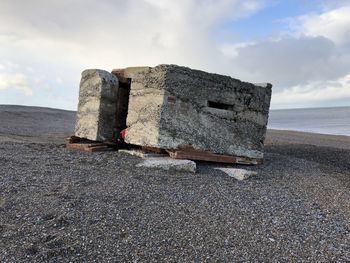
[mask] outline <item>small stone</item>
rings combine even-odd
[[[238,180],[243,180],[247,179],[252,176],[257,175],[257,172],[253,171],[245,170],[247,169],[229,168],[214,168],[221,171],[225,173],[231,177],[232,177]]]
[[[150,159],[145,159],[143,162],[136,165],[138,167],[142,167],[159,169],[177,171],[181,171],[195,173],[196,171],[196,163],[192,161],[188,160],[182,160],[167,158],[148,158]]]

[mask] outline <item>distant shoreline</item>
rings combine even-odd
[[[346,106],[338,106],[320,107],[314,107],[296,108],[286,108],[274,109],[270,109],[270,113],[272,111],[280,111],[301,110],[313,110],[322,109],[341,108],[349,108],[350,106],[350,105]],[[68,111],[74,111],[76,110],[70,109],[66,109],[56,108],[45,106],[24,105],[8,104],[0,104],[0,108],[2,106],[10,106],[23,107],[42,108],[59,110]]]
[[[286,108],[274,109],[270,109],[270,111],[282,111],[299,110],[314,110],[323,109],[340,108],[349,108],[350,106],[350,105],[346,106],[336,106],[320,107],[313,107],[297,108]]]
[[[288,132],[302,133],[312,135],[316,135],[333,136],[338,136],[343,137],[350,138],[350,135],[340,134],[323,133],[317,132],[308,131],[298,130],[287,129],[279,128],[271,128],[267,127],[267,130],[279,131]]]
[[[318,146],[323,147],[329,147],[343,149],[350,149],[350,136],[325,134],[305,132],[288,130],[267,129],[266,139],[265,141],[265,145],[284,144],[302,144]]]
[[[346,146],[350,144],[350,136],[346,135],[324,134],[326,133],[309,132],[298,130],[285,129],[281,129],[271,128],[267,127],[267,139],[272,136],[277,138],[271,138],[281,141],[283,137],[283,141],[292,141],[296,142],[300,141],[304,142],[308,141],[315,145],[320,145],[324,144],[329,145],[338,145],[335,147],[340,147],[342,148],[340,144],[344,144],[346,149],[350,149],[350,146]],[[68,123],[72,122],[71,125],[75,125],[74,124],[75,115],[76,111],[36,106],[12,105],[0,104],[0,113],[5,111],[20,112],[26,112],[30,113],[39,112],[43,113],[54,112],[65,112],[69,115],[71,120]],[[332,143],[336,141],[341,143]],[[44,123],[40,124],[44,126]],[[72,127],[68,128],[72,130]],[[45,124],[48,125],[48,123]]]
[[[269,115],[268,128],[271,129],[293,131],[297,131],[318,134],[323,134],[341,136],[350,136],[350,107],[332,107],[330,108],[311,108],[303,109],[281,110],[271,110]]]
[[[6,110],[13,109],[20,110],[22,108],[34,110],[40,110],[38,109],[45,110],[64,111],[67,112],[76,112],[75,110],[71,110],[65,109],[56,108],[41,106],[37,106],[23,105],[5,104],[0,104],[0,109],[7,108],[9,108]]]

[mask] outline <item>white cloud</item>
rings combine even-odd
[[[18,90],[22,93],[27,96],[29,96],[33,95],[33,91],[29,84],[27,77],[22,74],[18,73],[12,73],[14,74],[0,72],[0,90],[14,89]]]
[[[303,16],[299,18],[300,25],[299,30],[302,33],[308,36],[323,36],[332,40],[337,44],[343,44],[350,43],[350,6],[344,6],[337,9],[325,12],[320,15],[314,15]]]
[[[81,70],[88,68],[100,68],[108,70],[118,67],[145,65],[151,66],[163,63],[173,63],[211,71],[221,72],[223,67],[221,62],[222,58],[216,47],[215,31],[218,25],[224,21],[237,19],[251,15],[263,7],[265,0],[249,0],[245,1],[235,0],[181,0],[177,1],[167,0],[77,0],[73,1],[43,0],[24,1],[12,0],[1,0],[0,5],[0,58],[15,62],[21,65],[21,69],[10,71],[24,73],[36,89],[40,86],[40,92],[35,90],[35,97],[44,100],[41,104],[52,105],[51,97],[63,97],[74,101],[60,107],[74,109],[77,98]],[[2,96],[0,102],[6,103],[6,97]]]
[[[330,106],[328,105],[335,101],[342,102],[347,106],[346,101],[350,101],[350,73],[345,76],[340,78],[333,81],[317,81],[309,83],[306,85],[298,85],[274,94],[273,100],[277,108],[303,107],[303,105],[307,104],[315,106]],[[340,106],[344,104],[340,104]]]
[[[62,78],[60,77],[56,77],[56,81],[58,84],[62,84],[63,82]]]
[[[216,24],[229,19],[237,19],[253,13],[260,9],[265,1],[259,0],[240,1],[236,0],[184,0],[174,1],[170,0],[116,1],[78,0],[73,4],[69,1],[46,1],[38,0],[17,4],[13,1],[0,1],[0,34],[12,36],[6,40],[6,44],[18,49],[36,53],[41,60],[50,56],[50,62],[65,64],[69,62],[81,67],[102,67],[108,69],[115,67],[143,64],[144,65],[154,65],[162,63],[174,63],[203,68],[207,68],[211,61],[216,60],[214,39],[209,38]]]
[[[340,104],[347,100],[349,106],[350,96],[350,85],[349,81],[350,71],[350,15],[350,5],[344,5],[332,10],[328,10],[318,15],[312,14],[294,18],[289,35],[285,32],[278,37],[265,39],[243,43],[225,44],[221,45],[221,51],[226,57],[230,57],[228,64],[232,65],[234,74],[248,81],[255,82],[268,81],[274,83],[272,105],[276,108],[312,106],[320,106],[330,103],[334,105]]]
[[[108,70],[118,67],[172,63],[229,75],[246,81],[257,82],[270,82],[274,83],[273,104],[276,108],[285,104],[290,105],[290,101],[301,102],[305,105],[309,102],[323,101],[329,94],[334,101],[348,94],[348,84],[342,81],[350,72],[350,38],[349,5],[333,6],[333,10],[328,9],[322,14],[312,14],[294,18],[297,31],[282,34],[277,38],[266,39],[244,43],[236,41],[229,43],[221,43],[217,33],[222,23],[249,16],[262,9],[269,0],[177,0],[100,0],[51,1],[37,0],[29,1],[3,0],[0,3],[0,58],[14,61],[26,70],[13,69],[7,71],[6,82],[10,83],[10,75],[13,80],[11,87],[22,87],[29,94],[30,84],[50,92],[47,97],[77,98],[80,73],[84,68],[100,68]],[[2,90],[9,90],[11,86],[3,81]],[[1,61],[1,65],[7,70],[10,66]],[[284,96],[291,96],[291,100],[286,100]]]
[[[231,64],[235,72],[244,79],[254,82],[268,81],[274,83],[276,91],[297,85],[304,85],[311,81],[326,81],[330,79],[336,79],[343,76],[349,72],[350,66],[350,57],[347,53],[343,53],[332,41],[324,37],[307,37],[305,36],[296,38],[291,36],[278,39],[269,39],[253,43],[249,43],[238,45],[226,46],[223,51],[227,55],[231,56]]]

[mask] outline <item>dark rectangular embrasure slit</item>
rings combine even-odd
[[[224,110],[233,110],[233,105],[231,105],[223,103],[216,102],[212,101],[208,101],[207,106],[211,108],[219,109]]]

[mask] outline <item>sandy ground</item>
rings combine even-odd
[[[244,181],[238,181],[215,169],[218,165],[198,161],[198,173],[192,174],[159,171],[134,167],[142,160],[116,152],[87,153],[66,149],[62,146],[63,139],[72,132],[74,125],[74,112],[32,107],[0,106],[0,262],[259,262],[350,262],[350,137],[332,136],[273,130],[267,132],[266,159],[264,165],[247,168],[258,172],[258,176]]]

